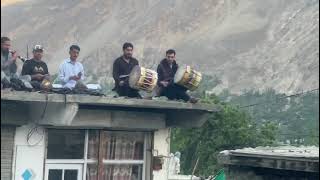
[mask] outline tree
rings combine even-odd
[[[204,102],[218,104],[222,106],[222,111],[211,116],[201,129],[174,129],[172,133],[172,151],[180,151],[182,154],[182,172],[188,174],[192,173],[193,166],[199,157],[199,162],[196,174],[206,176],[211,175],[221,168],[218,164],[216,159],[217,155],[220,151],[240,148],[249,147],[255,147],[261,145],[271,145],[275,140],[276,130],[277,130],[276,126],[271,123],[265,125],[260,128],[257,127],[253,120],[247,112],[243,111],[238,108],[225,103],[221,103],[216,96],[212,95],[202,100]]]

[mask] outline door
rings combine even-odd
[[[82,175],[83,165],[81,164],[48,164],[46,165],[45,174],[45,180],[82,180]]]

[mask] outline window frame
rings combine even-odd
[[[46,169],[48,165],[53,164],[77,164],[82,165],[83,169],[82,170],[82,180],[86,180],[87,170],[88,163],[89,164],[97,164],[97,171],[99,171],[98,162],[98,160],[96,160],[88,159],[89,137],[89,131],[91,130],[95,130],[99,132],[111,132],[111,130],[97,129],[63,129],[66,130],[85,130],[84,143],[84,155],[83,159],[49,159],[47,158],[48,146],[48,139],[47,137],[46,139],[46,143],[45,164],[45,169]],[[147,162],[148,160],[152,160],[147,156],[147,142],[148,138],[151,138],[151,133],[144,131],[113,131],[116,132],[123,132],[127,133],[134,132],[138,132],[143,134],[144,141],[143,148],[143,160],[104,160],[102,161],[104,166],[107,165],[142,165],[142,180],[146,179]],[[48,130],[47,132],[47,136],[48,138]],[[60,129],[55,129],[58,130],[62,130]]]

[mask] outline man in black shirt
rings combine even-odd
[[[166,96],[168,99],[173,100],[179,100],[181,99],[187,102],[196,103],[198,100],[189,96],[186,92],[187,90],[186,88],[181,86],[174,83],[174,78],[178,68],[178,64],[176,62],[176,52],[171,49],[166,52],[166,58],[162,60],[158,66],[157,70],[158,76],[158,85],[160,88],[159,96]]]
[[[21,74],[22,76],[29,75],[31,76],[31,83],[34,89],[39,90],[40,90],[41,84],[44,79],[50,80],[50,76],[48,70],[47,65],[43,60],[42,62],[43,51],[43,47],[40,45],[36,45],[33,50],[33,58],[29,60],[26,61],[23,66]]]
[[[133,45],[130,43],[125,43],[123,46],[123,55],[115,60],[113,64],[113,76],[115,83],[115,87],[113,90],[117,92],[119,96],[123,96],[135,98],[141,98],[141,96],[138,91],[129,87],[129,75],[132,71],[133,67],[139,65],[139,64],[138,60],[132,57],[133,51]]]

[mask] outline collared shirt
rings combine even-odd
[[[80,62],[76,61],[75,63],[72,62],[70,58],[68,58],[60,65],[59,70],[59,78],[62,83],[64,86],[65,87],[71,88],[71,89],[75,87],[77,81],[68,79],[70,78],[70,77],[78,75],[80,72],[82,73],[81,80],[84,80],[84,70],[83,66]]]

